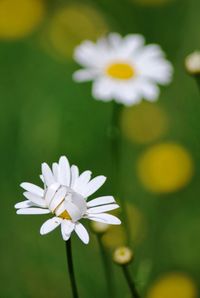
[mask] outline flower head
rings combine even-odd
[[[123,38],[118,33],[111,33],[106,37],[98,39],[96,43],[89,41],[85,41],[75,49],[74,56],[75,60],[84,67],[84,69],[76,71],[73,76],[75,81],[85,81],[92,80],[93,81],[92,93],[95,98],[100,100],[107,101],[114,100],[125,105],[131,105],[140,102],[143,98],[149,101],[155,101],[159,95],[159,89],[157,85],[158,84],[164,85],[170,82],[173,70],[171,64],[166,60],[163,52],[159,46],[154,44],[146,46],[144,44],[144,39],[141,35],[131,34]]]
[[[25,182],[20,185],[25,190],[24,195],[26,200],[15,205],[18,214],[45,214],[52,213],[54,216],[46,221],[41,227],[40,232],[43,235],[52,231],[57,227],[61,225],[61,229],[63,240],[67,241],[70,237],[73,230],[86,245],[89,241],[89,236],[87,231],[83,225],[79,221],[84,218],[90,220],[104,223],[117,225],[121,223],[118,218],[104,212],[113,210],[119,207],[115,202],[115,199],[111,196],[98,197],[87,202],[87,198],[95,192],[102,186],[106,179],[104,176],[97,176],[91,180],[91,171],[85,171],[79,175],[78,167],[74,165],[70,166],[66,157],[62,156],[57,163],[53,163],[52,169],[45,163],[42,164],[42,174],[40,177],[44,184],[43,188],[30,183]]]

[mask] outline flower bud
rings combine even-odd
[[[113,256],[113,261],[119,265],[126,265],[130,263],[133,259],[133,254],[132,250],[128,247],[124,246],[120,247],[119,247],[114,251]]]
[[[192,75],[200,75],[200,51],[196,51],[192,53],[186,57],[185,62],[185,66],[188,73]]]

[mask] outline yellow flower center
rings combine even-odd
[[[132,78],[134,75],[135,77],[135,71],[133,67],[127,63],[124,63],[118,62],[116,63],[111,64],[107,67],[106,72],[107,74],[112,77],[118,79],[126,80]]]
[[[66,210],[62,212],[59,216],[60,218],[64,219],[71,220],[71,218],[68,212]]]

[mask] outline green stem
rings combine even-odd
[[[73,264],[72,255],[71,243],[71,239],[67,240],[69,241],[65,241],[66,249],[67,260],[68,264],[68,268],[70,279],[72,291],[73,298],[79,298],[78,293],[75,277]]]
[[[97,238],[101,255],[103,265],[104,269],[105,277],[107,286],[108,296],[109,297],[114,297],[114,290],[113,283],[112,272],[110,264],[107,253],[104,246],[102,242],[102,238],[101,235],[97,235]]]
[[[200,93],[200,75],[196,75],[195,77],[197,85],[199,91]]]
[[[111,146],[112,164],[114,191],[114,195],[119,198],[121,210],[122,210],[122,220],[124,225],[126,229],[128,245],[130,242],[130,231],[127,213],[125,200],[122,198],[120,193],[121,189],[121,179],[120,174],[121,152],[121,141],[120,120],[122,108],[122,105],[119,104],[115,102],[113,102],[113,110],[112,114],[111,133],[110,135],[111,139]]]
[[[130,273],[127,266],[126,265],[122,265],[122,270],[128,285],[131,293],[131,297],[134,298],[140,298],[140,296],[137,290],[134,282],[131,277]]]

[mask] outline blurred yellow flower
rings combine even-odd
[[[165,276],[161,277],[160,279],[155,282],[148,292],[147,297],[148,298],[197,298],[197,289],[192,279],[186,275],[182,273],[170,273]]]
[[[22,38],[30,34],[39,24],[42,20],[44,15],[45,9],[44,2],[41,0],[1,0],[0,3],[0,39],[15,39]]]
[[[141,180],[145,187],[154,192],[163,193],[168,192],[172,192],[180,189],[189,183],[193,175],[194,169],[193,161],[188,151],[183,147],[177,144],[173,143],[163,143],[161,144],[155,145],[146,151],[141,157],[138,162],[138,174]]]
[[[154,103],[154,104],[146,102],[142,102],[141,104],[128,108],[124,108],[122,115],[121,122],[122,133],[124,134],[127,139],[133,142],[141,144],[145,144],[154,141],[166,133],[168,128],[168,118],[164,110],[160,107]]]
[[[46,49],[52,54],[61,58],[72,58],[72,54],[74,49],[79,43],[85,39],[90,39],[94,40],[101,35],[106,33],[108,30],[108,26],[101,12],[90,6],[82,4],[70,4],[58,10],[55,14],[50,20],[42,37],[42,41]]]

